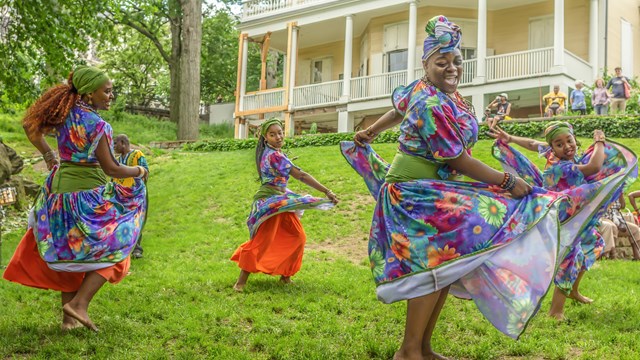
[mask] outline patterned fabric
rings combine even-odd
[[[362,175],[371,193],[377,200],[370,232],[369,249],[370,264],[379,299],[387,303],[426,295],[450,285],[452,294],[473,300],[486,318],[499,330],[516,339],[524,330],[529,320],[535,313],[552,280],[556,258],[559,225],[556,214],[556,205],[562,196],[537,188],[528,196],[520,200],[512,199],[509,193],[496,186],[479,183],[421,179],[397,183],[384,183],[384,174],[389,167],[368,145],[364,148],[358,147],[351,142],[342,142],[341,148],[343,155],[356,172]]]
[[[439,174],[442,179],[447,179],[454,172],[444,162],[444,160],[455,158],[465,151],[471,155],[471,148],[477,141],[478,124],[471,111],[462,107],[460,103],[439,90],[434,86],[429,86],[420,79],[405,87],[398,87],[392,94],[393,105],[398,113],[405,117],[400,126],[399,146],[400,150],[410,155],[419,156],[436,163],[440,164]]]
[[[34,206],[35,222],[33,226],[39,251],[44,261],[51,264],[62,263],[116,263],[126,259],[138,239],[146,206],[145,194],[146,190],[144,183],[138,178],[132,187],[125,187],[111,182],[90,190],[61,193],[52,193],[52,181],[59,168],[55,167],[46,179]],[[87,109],[76,107],[71,111],[66,123],[58,131],[59,151],[63,159],[70,159],[75,162],[94,162],[97,143],[102,136],[106,136],[111,148],[111,127],[98,114]]]
[[[112,127],[96,113],[90,109],[82,106],[74,106],[71,110],[66,122],[56,130],[56,134],[60,159],[66,161],[85,163],[97,163],[95,156],[95,151],[101,136],[106,135],[109,144],[112,144]]]
[[[255,200],[252,205],[252,209],[247,222],[251,238],[253,238],[258,228],[264,221],[273,216],[284,212],[293,211],[298,211],[313,208],[324,210],[332,208],[333,204],[329,199],[323,198],[318,198],[307,195],[300,195],[293,192],[286,188],[291,170],[295,166],[284,153],[267,145],[262,156],[260,163],[261,177],[263,186],[266,185],[274,186],[281,189],[281,194],[277,194]]]
[[[141,166],[145,168],[148,173],[149,169],[148,164],[144,155],[140,150],[135,149],[124,155],[120,154],[117,155],[116,160],[121,164],[128,166]],[[113,181],[121,185],[131,187],[135,182],[134,178],[128,178],[120,179],[114,178]]]
[[[578,168],[576,164],[587,164],[593,153],[593,147],[589,148],[582,157],[576,157],[575,161],[558,160],[549,147],[540,148],[540,153],[546,157],[548,166],[543,173],[521,153],[500,141],[496,141],[493,148],[493,154],[502,164],[506,171],[516,172],[533,186],[538,186],[567,195],[570,201],[561,205],[559,209],[559,217],[563,224],[561,235],[563,240],[561,249],[562,259],[556,274],[555,283],[562,290],[566,292],[570,291],[580,271],[587,270],[594,264],[604,247],[604,241],[595,228],[601,215],[611,202],[617,199],[623,187],[637,177],[637,160],[635,154],[618,144],[610,142],[605,147],[606,159],[600,172],[586,178]]]
[[[426,60],[429,56],[439,50],[439,52],[444,53],[451,52],[455,49],[459,49],[461,45],[462,35],[459,26],[451,22],[443,15],[432,17],[426,24],[425,29],[427,36],[424,41],[423,48],[423,53],[422,60]]]

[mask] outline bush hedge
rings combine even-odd
[[[594,130],[599,129],[603,130],[608,138],[640,138],[640,117],[630,116],[604,117],[587,116],[578,118],[565,119],[573,125],[576,135],[580,137],[591,137]],[[230,151],[255,148],[258,139],[252,138],[248,139],[230,139],[206,140],[184,145],[184,150],[208,152],[213,151]],[[296,148],[310,146],[327,146],[336,145],[343,141],[353,139],[354,133],[332,133],[328,134],[304,135],[285,139],[285,148]],[[547,121],[513,122],[504,122],[500,125],[504,130],[513,135],[534,138],[541,137],[548,123],[553,120]],[[382,132],[373,143],[391,143],[396,142],[400,133],[397,129]],[[479,130],[479,139],[489,139],[487,125],[481,124]]]

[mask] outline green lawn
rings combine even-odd
[[[117,286],[107,284],[97,295],[89,312],[102,331],[98,335],[81,329],[65,335],[59,332],[60,310],[58,294],[0,281],[0,358],[68,359],[72,358],[153,359],[390,359],[400,344],[403,332],[405,303],[386,305],[377,301],[366,257],[367,238],[373,203],[362,181],[343,160],[337,147],[291,149],[290,157],[298,156],[296,163],[338,194],[342,202],[331,211],[307,211],[302,220],[309,241],[302,269],[291,286],[281,286],[275,277],[256,275],[251,277],[243,294],[234,293],[231,288],[238,273],[238,267],[228,259],[236,247],[247,239],[246,219],[254,192],[257,188],[253,150],[207,153],[165,152],[151,157],[150,210],[144,234],[145,258],[132,262],[132,274]],[[544,316],[549,307],[550,296],[546,299],[539,314],[519,341],[514,341],[495,330],[481,315],[472,302],[449,297],[434,335],[434,348],[453,359],[640,359],[640,264],[626,261],[600,261],[586,277],[582,286],[584,294],[596,300],[591,306],[568,302],[567,309],[568,322],[558,323]],[[15,231],[4,235],[3,254],[6,264],[22,233]],[[473,154],[494,166],[498,164],[489,157],[490,141],[481,141]],[[390,161],[397,145],[387,144],[374,147]],[[293,179],[290,188],[319,195]],[[640,149],[635,140],[623,140],[638,153]]]

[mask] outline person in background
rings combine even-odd
[[[618,230],[617,234],[627,234],[631,239],[633,258],[636,261],[640,260],[640,250],[637,246],[637,242],[640,241],[640,227],[633,221],[626,220],[620,210],[625,208],[626,205],[623,192],[621,193],[618,199],[612,202],[605,213],[603,214],[602,219],[607,219],[614,223]],[[634,206],[635,204],[635,198],[634,200]]]
[[[494,99],[487,107],[487,109],[491,109],[495,107],[496,109],[496,114],[491,120],[488,124],[490,128],[491,128],[500,121],[512,119],[509,116],[511,109],[511,105],[508,101],[508,93],[502,93]]]
[[[586,104],[585,95],[583,89],[584,84],[582,80],[576,80],[575,83],[576,89],[572,91],[569,99],[572,111],[581,113],[579,115],[586,115]]]
[[[144,155],[139,149],[131,149],[128,136],[124,134],[119,134],[114,139],[114,151],[116,154],[116,159],[120,164],[130,166],[141,166],[146,169],[146,174],[142,179],[145,184],[147,183],[149,169],[148,164]],[[140,235],[131,256],[135,259],[143,258],[143,249],[141,246],[142,230],[146,221],[146,216],[147,212],[145,209],[145,218],[144,218]],[[124,178],[122,179],[114,178],[113,181],[127,187],[132,187],[134,183],[134,178]],[[148,191],[147,194],[146,204],[148,205]]]
[[[607,115],[610,102],[611,94],[607,90],[604,85],[604,80],[600,78],[595,81],[595,85],[592,94],[592,104],[594,108],[596,115]]]
[[[567,100],[567,95],[560,91],[560,86],[554,84],[553,91],[543,96],[542,100],[546,104],[545,111],[545,117],[551,117],[555,115],[562,115],[565,111],[565,104]]]
[[[615,76],[610,79],[605,87],[606,89],[610,89],[612,94],[611,105],[611,109],[612,113],[620,113],[624,114],[626,110],[626,104],[627,100],[630,96],[630,90],[629,79],[622,75],[622,71],[621,67],[615,67]]]

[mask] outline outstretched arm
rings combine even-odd
[[[338,204],[338,200],[335,194],[329,189],[316,180],[313,176],[295,167],[291,169],[290,175],[296,179],[313,188],[325,194],[334,204]]]
[[[605,137],[604,133],[600,130],[594,130],[594,149],[593,154],[590,159],[588,163],[584,165],[577,165],[578,169],[585,175],[583,176],[589,176],[595,174],[600,171],[605,160],[604,145]]]
[[[539,146],[547,146],[547,144],[533,139],[522,137],[514,136],[509,134],[500,128],[496,126],[490,130],[488,135],[496,139],[502,140],[506,143],[513,143],[518,145],[526,149],[531,151],[538,152]]]
[[[141,166],[131,167],[119,164],[114,158],[112,154],[108,143],[104,135],[99,139],[99,142],[95,152],[96,157],[102,169],[107,176],[114,178],[120,178],[141,177],[146,176],[146,170]]]
[[[357,145],[362,146],[366,143],[370,143],[377,135],[383,131],[393,127],[398,124],[403,120],[403,116],[393,109],[383,115],[373,124],[366,129],[358,132],[354,135],[354,140]]]
[[[471,157],[464,150],[461,155],[454,159],[446,160],[446,163],[452,168],[458,172],[478,181],[494,185],[500,185],[505,178],[505,173],[497,171],[480,161]],[[519,178],[516,178],[516,183],[514,188],[510,190],[511,193],[514,197],[519,198],[525,196],[531,192],[532,190],[531,186]]]
[[[636,213],[638,212],[638,208],[636,202],[636,197],[640,197],[640,191],[636,191],[629,193],[628,196],[629,201],[632,207]]]

